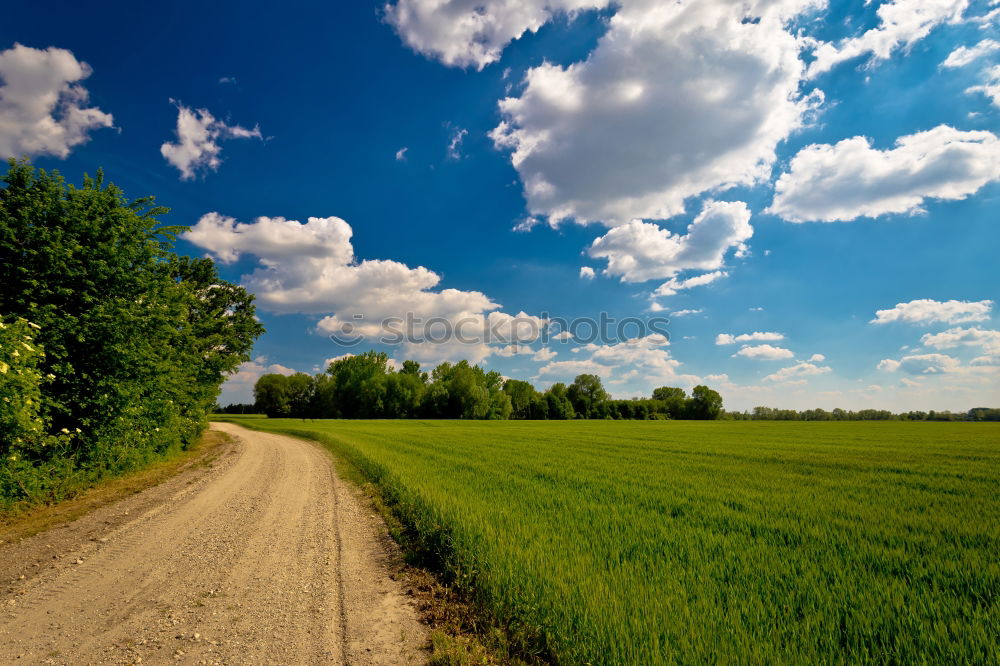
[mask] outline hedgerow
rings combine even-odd
[[[212,260],[181,257],[173,252],[174,240],[185,227],[160,225],[157,217],[168,212],[148,198],[128,201],[120,189],[104,182],[103,174],[84,179],[82,187],[68,186],[57,172],[49,173],[12,160],[0,191],[0,310],[2,317],[0,395],[6,400],[0,416],[0,508],[17,503],[54,501],[109,474],[122,473],[189,446],[199,436],[224,377],[247,359],[254,340],[263,330],[254,317],[253,297],[240,287],[220,279]]]

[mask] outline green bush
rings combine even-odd
[[[116,186],[104,183],[103,175],[85,179],[81,188],[66,184],[58,173],[49,173],[12,160],[0,194],[0,312],[7,316],[2,339],[4,413],[0,419],[0,504],[57,499],[106,475],[133,469],[193,443],[203,428],[224,377],[247,359],[254,340],[263,330],[254,317],[253,297],[240,287],[220,279],[213,261],[177,256],[171,248],[182,227],[162,226],[156,217],[168,212],[148,199],[128,200]]]

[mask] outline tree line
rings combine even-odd
[[[911,411],[896,413],[887,410],[865,409],[854,411],[838,408],[828,411],[820,408],[799,411],[790,409],[781,409],[758,406],[751,411],[741,412],[727,412],[724,418],[736,420],[825,421],[858,421],[881,420],[926,421],[1000,421],[1000,408],[976,407],[965,412],[937,411]]]
[[[58,172],[38,171],[27,162],[10,161],[0,194],[0,507],[23,501],[55,500],[108,474],[124,472],[193,443],[202,431],[223,379],[249,357],[254,340],[264,331],[255,318],[254,298],[242,288],[221,279],[212,260],[183,257],[172,252],[175,239],[185,227],[161,225],[157,218],[167,212],[150,198],[129,200],[99,172],[95,178],[85,177],[81,187],[68,186]]]
[[[581,373],[571,384],[557,383],[540,393],[530,382],[504,378],[499,372],[486,370],[467,361],[441,363],[428,374],[416,361],[405,360],[397,371],[391,368],[386,352],[370,351],[336,360],[323,372],[314,376],[303,373],[289,375],[265,374],[254,385],[254,405],[237,404],[217,409],[226,413],[265,413],[268,417],[319,418],[537,419],[717,419],[724,413],[720,394],[706,386],[696,386],[689,397],[682,388],[664,387],[656,389],[650,398],[623,400],[611,399],[597,375]]]

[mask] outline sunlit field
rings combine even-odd
[[[1000,649],[1000,423],[602,422],[311,421],[224,417],[250,427],[316,439],[353,464],[375,485],[443,575],[472,591],[483,608],[538,653],[561,663],[998,663]]]

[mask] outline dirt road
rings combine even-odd
[[[317,446],[287,437],[254,432],[229,424],[212,424],[237,440],[209,469],[194,470],[70,524],[0,550],[7,585],[0,600],[0,664],[385,664],[422,663],[426,632],[402,586],[393,579],[398,557],[378,520],[349,487],[334,477],[329,455]]]

